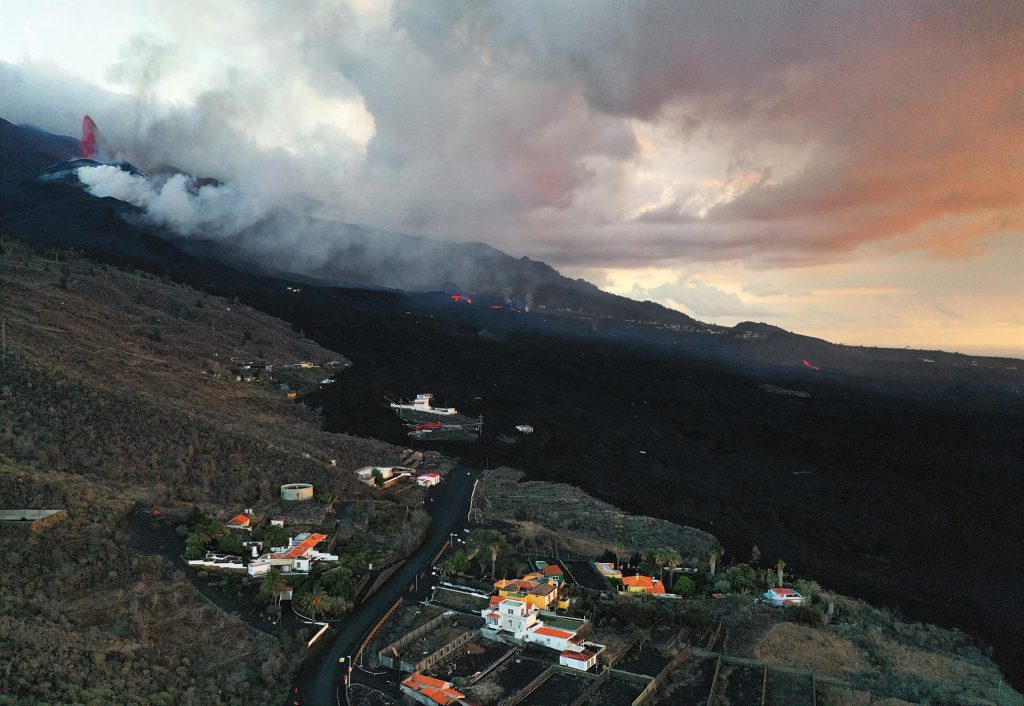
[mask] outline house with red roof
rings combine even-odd
[[[439,484],[441,480],[440,474],[433,472],[420,474],[417,478],[417,485],[424,487],[430,487]]]
[[[794,589],[786,587],[775,587],[770,589],[763,594],[763,598],[773,605],[785,607],[799,605],[804,601],[804,597]]]
[[[578,650],[566,650],[561,653],[559,659],[559,664],[571,668],[583,671],[587,671],[596,665],[598,652],[585,647]]]
[[[454,689],[452,683],[418,673],[414,673],[401,682],[401,691],[419,703],[429,706],[447,706],[451,704],[469,704],[464,694]]]
[[[251,530],[251,518],[247,515],[243,513],[240,513],[226,522],[226,527],[230,529],[245,530]]]
[[[626,576],[621,579],[623,586],[628,593],[644,593],[652,595],[665,595],[665,590],[664,586],[660,579],[640,575],[634,576]]]

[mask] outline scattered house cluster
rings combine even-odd
[[[357,479],[371,487],[384,488],[388,487],[402,478],[415,478],[417,485],[424,487],[429,487],[439,484],[441,480],[440,474],[434,472],[424,473],[416,476],[414,469],[398,466],[383,467],[379,466],[368,466],[356,470],[354,473]]]
[[[245,382],[253,382],[258,380],[261,373],[271,373],[273,369],[272,363],[264,360],[246,360],[237,362],[232,368],[232,373],[235,375],[236,381]]]
[[[419,703],[429,706],[446,706],[450,704],[469,704],[464,694],[454,689],[452,683],[423,675],[418,673],[414,673],[401,682],[401,691]]]
[[[763,594],[763,598],[768,601],[771,605],[785,607],[799,605],[804,601],[804,597],[794,589],[785,587],[775,587],[770,589]]]
[[[286,573],[297,572],[308,572],[311,564],[317,561],[337,561],[339,556],[323,552],[317,551],[316,547],[328,539],[327,535],[316,533],[302,533],[291,539],[287,547],[274,547],[272,551],[257,558],[250,562],[247,570],[249,575],[258,576],[266,574],[275,567]]]

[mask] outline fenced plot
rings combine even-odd
[[[564,706],[588,687],[594,677],[588,677],[581,674],[577,675],[556,671],[521,702],[521,706]]]
[[[613,677],[607,680],[586,700],[586,706],[621,706],[631,704],[644,688],[641,683]]]
[[[764,679],[764,669],[723,663],[719,675],[715,690],[715,697],[712,702],[713,706],[760,706]]]
[[[561,564],[569,573],[569,578],[580,587],[600,591],[604,591],[609,589],[608,583],[604,577],[599,574],[589,561],[581,560],[562,560]]]
[[[492,682],[498,685],[507,697],[515,694],[527,686],[543,672],[547,669],[548,665],[532,660],[526,659],[512,658],[485,680],[487,682]]]
[[[813,677],[809,675],[802,675],[770,669],[768,673],[766,697],[765,702],[766,706],[813,706],[815,701]]]
[[[634,646],[626,655],[615,664],[615,669],[627,672],[651,677],[655,677],[668,665],[670,658],[662,655],[649,647]]]
[[[668,681],[652,702],[664,706],[708,706],[708,700],[718,661],[715,657],[705,657],[691,656],[674,672],[670,676]]]

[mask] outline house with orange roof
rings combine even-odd
[[[627,593],[644,593],[652,595],[661,595],[665,594],[665,590],[664,586],[660,580],[652,577],[641,575],[622,577],[622,583]]]
[[[419,703],[429,706],[447,706],[451,704],[469,704],[465,699],[465,695],[453,688],[452,683],[418,673],[414,673],[401,682],[401,691]]]
[[[240,513],[226,522],[226,527],[230,529],[247,530],[251,530],[251,518],[247,515],[243,513]]]

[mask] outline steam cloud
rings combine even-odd
[[[257,200],[244,197],[239,190],[231,185],[203,185],[196,188],[194,179],[186,175],[178,174],[156,180],[128,172],[112,164],[77,169],[78,178],[89,193],[97,197],[111,197],[133,205],[143,210],[146,219],[155,225],[168,228],[183,236],[221,237],[234,235],[256,223],[266,215],[267,211]]]

